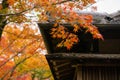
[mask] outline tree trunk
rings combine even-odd
[[[2,35],[2,33],[7,21],[5,18],[7,17],[5,16],[0,16],[0,38]],[[8,6],[7,0],[3,0],[2,3],[2,9],[4,9],[8,8],[9,4]]]

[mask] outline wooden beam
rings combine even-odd
[[[101,53],[103,54],[98,53],[100,54],[97,54],[93,53],[95,54],[91,53],[86,54],[88,53],[56,53],[54,54],[47,54],[46,57],[50,59],[60,59],[61,58],[66,59],[64,58],[69,59],[73,59],[71,58],[76,59],[115,59],[120,60],[120,54],[114,54],[116,53],[110,54]]]

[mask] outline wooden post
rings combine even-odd
[[[82,80],[82,66],[78,66],[77,69],[77,80]]]
[[[75,67],[75,72],[74,79],[72,80],[82,80],[82,65],[79,64],[72,66]]]

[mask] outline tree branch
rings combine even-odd
[[[62,4],[70,1],[74,1],[72,0],[66,0],[56,3],[52,4],[55,5]]]
[[[33,56],[29,56],[23,59],[23,60],[19,62],[9,71],[1,78],[1,80],[5,80],[4,79],[11,71],[10,78],[7,80],[10,80],[11,76],[12,76],[14,71],[18,65],[19,65],[28,59],[32,57]]]
[[[32,8],[30,8],[17,13],[12,13],[4,14],[0,14],[0,16],[10,16],[15,15],[19,15],[23,13],[34,9],[35,8],[36,8],[38,7],[34,7]]]
[[[11,60],[15,57],[22,53],[26,48],[27,46],[32,44],[37,41],[39,40],[37,39],[33,41],[32,42],[25,46],[23,47],[25,48],[21,49],[21,51],[15,53],[18,53],[14,55],[5,62],[4,63],[0,65],[0,68],[5,65],[5,64]]]

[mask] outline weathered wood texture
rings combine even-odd
[[[65,60],[67,59],[63,60],[65,59],[61,60],[62,59],[58,60],[54,60],[50,59],[52,60],[48,59],[48,63],[49,63],[51,69],[54,76],[54,79],[57,80],[73,80],[74,75],[75,71],[74,73],[75,69],[75,68],[70,65],[72,65],[72,61],[70,60]]]
[[[83,67],[82,65],[82,67],[78,67],[77,74],[77,80],[82,80],[80,79],[85,80],[120,80],[120,66],[85,66]],[[80,69],[82,68],[82,70]]]
[[[84,32],[78,32],[77,34],[79,37],[80,41],[77,45],[73,46],[70,50],[68,50],[65,48],[57,48],[56,46],[59,40],[51,38],[50,31],[50,30],[53,25],[54,24],[39,24],[44,40],[48,53],[46,56],[48,62],[50,66],[52,72],[54,76],[55,80],[120,80],[120,24],[96,24],[96,25],[100,31],[103,36],[105,40],[103,42],[98,40],[94,40],[90,34],[84,34]],[[63,25],[71,30],[71,26],[69,24],[65,24]]]
[[[47,54],[46,57],[50,66],[51,69],[54,76],[55,80],[119,80],[120,78],[120,54],[94,54],[78,53],[57,53],[53,54]]]
[[[53,54],[47,54],[46,57],[50,59],[56,59],[60,58],[73,59],[109,59],[107,60],[113,59],[111,60],[115,59],[120,60],[120,54],[114,54],[116,53],[112,54],[105,54],[101,53],[103,54],[98,53],[100,54],[96,53],[97,54],[89,53],[55,53]]]

